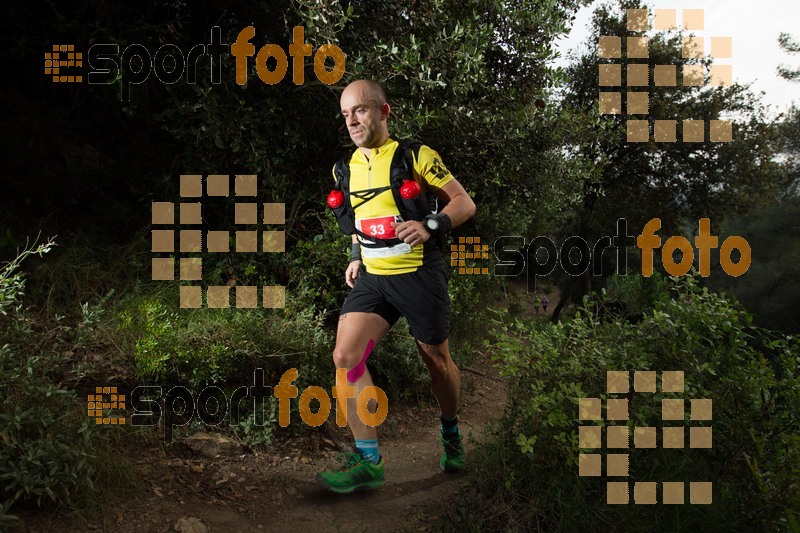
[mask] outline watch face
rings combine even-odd
[[[438,229],[439,225],[439,222],[435,219],[431,218],[426,220],[426,225],[429,229],[434,231]]]

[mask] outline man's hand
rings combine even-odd
[[[345,274],[345,278],[347,285],[351,288],[353,288],[359,273],[359,269],[362,263],[361,260],[356,260],[351,262],[350,263]]]
[[[395,230],[397,238],[410,245],[413,246],[421,244],[429,240],[431,235],[422,222],[412,220],[400,223],[393,222],[391,225]]]

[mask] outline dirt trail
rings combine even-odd
[[[390,407],[388,418],[379,429],[381,451],[386,461],[386,485],[377,490],[338,495],[324,489],[313,480],[316,472],[335,465],[336,450],[321,432],[283,443],[260,455],[246,454],[206,458],[195,455],[183,446],[139,450],[133,464],[149,491],[134,498],[119,498],[104,505],[101,518],[95,522],[87,522],[57,514],[40,513],[24,516],[22,531],[95,531],[136,532],[147,531],[228,532],[305,530],[310,531],[426,531],[434,515],[468,482],[465,475],[445,475],[437,465],[442,451],[439,439],[438,408]],[[469,458],[475,442],[491,422],[501,415],[506,399],[506,388],[484,357],[470,369],[462,369],[463,388],[460,426]],[[352,442],[343,431],[342,439]]]

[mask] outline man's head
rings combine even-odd
[[[385,142],[389,135],[387,121],[391,109],[386,101],[386,96],[382,88],[377,82],[370,80],[358,80],[349,84],[344,90],[340,99],[341,111],[346,123],[351,138],[358,147],[367,150],[379,147]]]

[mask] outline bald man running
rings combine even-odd
[[[351,205],[356,205],[354,212],[356,230],[374,239],[392,239],[395,244],[378,248],[362,246],[364,237],[353,234],[351,261],[345,273],[345,281],[351,290],[342,306],[333,358],[336,368],[348,369],[348,385],[354,386],[356,397],[365,388],[373,385],[371,375],[362,363],[369,341],[379,342],[401,315],[406,317],[420,353],[431,375],[431,387],[440,407],[441,435],[444,451],[439,466],[446,472],[460,472],[464,466],[464,451],[457,423],[460,377],[449,350],[449,300],[445,270],[445,257],[433,237],[465,222],[475,214],[475,205],[460,183],[448,171],[435,151],[423,144],[414,155],[413,177],[428,194],[433,194],[447,205],[439,213],[426,216],[424,220],[403,220],[389,185],[392,159],[400,143],[390,137],[387,123],[390,111],[384,91],[376,81],[360,80],[348,85],[340,96],[341,111],[352,140],[357,147],[349,161]],[[347,421],[355,440],[355,448],[339,469],[321,472],[317,479],[333,492],[346,493],[359,489],[381,487],[384,483],[384,462],[379,450],[376,429],[365,424],[358,418],[355,398],[349,398],[347,406]],[[379,194],[362,203],[352,195],[372,190]]]

